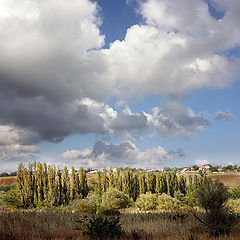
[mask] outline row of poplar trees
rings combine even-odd
[[[48,166],[45,162],[44,164],[34,162],[33,164],[29,162],[28,169],[24,167],[23,163],[19,164],[17,172],[17,186],[20,193],[22,203],[25,207],[34,206],[44,203],[48,205],[53,206],[67,205],[76,198],[83,198],[87,196],[88,192],[88,188],[86,175],[86,171],[82,168],[76,170],[73,166],[70,174],[66,166],[63,170],[56,170],[56,168],[53,164]]]
[[[106,167],[101,172],[100,169],[97,173],[97,180],[95,184],[95,191],[100,195],[105,192],[106,192],[108,188],[115,188],[127,194],[131,198],[135,201],[140,194],[145,194],[146,192],[157,193],[161,194],[165,193],[173,197],[176,192],[181,193],[185,196],[188,193],[195,191],[206,180],[206,176],[201,177],[201,176],[194,175],[194,178],[190,175],[188,179],[188,185],[187,183],[187,179],[181,175],[178,177],[175,172],[167,172],[169,173],[161,172],[151,172],[140,171],[134,172],[129,169],[122,171],[118,168],[114,172],[111,166],[107,174]]]
[[[56,166],[44,164],[33,162],[35,163],[29,163],[28,169],[24,167],[23,163],[19,164],[17,172],[17,184],[20,194],[22,202],[25,207],[34,206],[44,203],[51,206],[67,205],[76,198],[84,198],[88,195],[89,189],[87,181],[86,171],[82,168],[76,170],[73,166],[70,173],[66,167],[62,170],[56,170]],[[185,196],[188,193],[194,192],[206,180],[205,176],[189,176],[188,181],[183,175],[177,176],[175,172],[151,172],[140,171],[134,172],[130,169],[122,170],[118,168],[113,171],[112,167],[107,171],[105,167],[102,171],[98,170],[97,173],[97,177],[89,177],[88,181],[90,182],[91,187],[94,187],[94,191],[101,196],[109,188],[115,188],[125,193],[135,201],[139,195],[148,192],[161,194],[164,193],[174,197],[175,193],[180,193]]]

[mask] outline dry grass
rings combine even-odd
[[[240,186],[240,173],[238,172],[227,172],[225,173],[218,173],[214,174],[214,173],[209,174],[209,177],[214,180],[218,180],[217,179],[224,183],[224,184],[230,188],[235,188],[239,186]]]
[[[15,176],[11,177],[0,177],[0,186],[11,186],[16,184],[17,182],[17,180]]]
[[[42,240],[42,239],[49,240],[57,239],[61,240],[68,239],[79,239],[84,240],[84,239],[80,232],[75,230],[77,225],[75,221],[81,218],[81,214],[69,212],[51,211],[43,211],[29,210],[27,211],[4,211],[0,212],[0,239],[9,240],[33,240],[37,239]],[[140,239],[155,240],[159,239],[163,240],[165,239],[188,240],[191,235],[199,240],[212,239],[205,231],[205,229],[190,215],[186,218],[182,220],[180,219],[174,220],[173,215],[175,213],[125,213],[121,215],[121,224],[127,235],[122,239]],[[219,240],[221,239],[235,240],[240,239],[240,226],[239,225],[229,237],[219,238]],[[130,238],[131,234],[133,231],[139,235],[144,236],[144,238]]]
[[[230,188],[235,188],[239,186],[240,184],[240,172],[223,172],[213,173],[209,172],[207,176],[211,178],[213,180],[217,180],[217,179],[224,183],[224,184]],[[190,175],[195,176],[193,175],[198,175],[199,177],[199,173],[197,172],[188,172],[186,173],[182,173],[181,175],[185,176],[188,180],[188,176]]]

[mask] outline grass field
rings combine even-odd
[[[83,237],[81,231],[77,231],[76,227],[80,225],[74,221],[81,218],[82,214],[78,213],[55,211],[46,211],[26,210],[24,211],[8,211],[0,212],[0,239],[9,240],[28,240],[43,239],[51,240],[82,239],[80,240],[88,239]],[[207,234],[202,226],[189,214],[187,218],[183,220],[173,220],[173,213],[127,213],[121,215],[121,225],[126,235],[121,239],[135,239],[156,240],[160,239],[163,240],[168,239],[185,240],[189,240],[191,235],[199,240],[214,239]],[[239,239],[240,233],[240,226],[238,225],[230,236],[217,239],[222,239],[235,240]]]
[[[240,173],[238,172],[220,172],[216,173],[208,173],[207,176],[214,180],[218,180],[217,179],[224,183],[224,184],[230,188],[235,188],[239,186],[240,186]],[[184,175],[187,179],[189,175],[194,175],[199,173],[190,172],[189,172],[181,174]]]
[[[82,214],[77,212],[65,211],[55,211],[49,210],[45,211],[41,210],[20,210],[16,211],[0,211],[0,240],[56,240],[79,239],[83,240],[88,239],[82,235],[81,231],[75,229],[79,224],[75,221],[81,218]],[[170,239],[181,240],[196,240],[215,239],[207,234],[204,228],[186,209],[185,213],[187,217],[183,219],[174,219],[173,217],[177,212],[139,212],[135,213],[123,212],[121,215],[120,223],[126,235],[120,239],[125,239],[166,240]],[[227,172],[225,173],[209,173],[208,177],[222,181],[225,185],[231,188],[240,186],[240,174],[237,172]],[[16,177],[0,177],[0,186],[12,186],[16,184]],[[240,224],[238,224],[230,236],[226,236],[218,239],[235,240],[240,239]],[[184,173],[185,178],[189,175],[194,175],[194,173]],[[94,175],[88,174],[88,179],[96,177]]]

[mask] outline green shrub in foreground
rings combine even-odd
[[[131,205],[131,202],[129,198],[126,194],[121,191],[118,190],[114,188],[109,188],[104,194],[103,192],[102,199],[102,204],[109,208],[109,209],[113,210],[117,210],[121,209],[126,208]]]
[[[157,206],[157,194],[153,194],[150,192],[145,193],[147,194],[141,194],[137,199],[135,205],[135,206],[141,210],[149,211],[150,210],[155,210]]]
[[[181,205],[180,201],[164,193],[160,195],[157,200],[157,209],[160,210],[175,210],[179,209],[179,208]]]
[[[195,192],[195,196],[197,204],[205,210],[205,215],[203,220],[199,219],[208,229],[211,234],[215,237],[225,235],[230,233],[232,229],[236,224],[238,220],[237,215],[232,212],[227,208],[226,203],[229,198],[229,194],[228,189],[223,183],[217,180],[215,181],[208,179],[208,181],[204,184]]]
[[[22,207],[22,204],[20,195],[18,190],[14,189],[10,189],[10,190],[2,195],[2,199],[1,199],[4,205],[5,204],[8,208],[13,209],[17,209]]]
[[[240,199],[229,199],[227,202],[226,206],[233,210],[237,212],[240,212]]]
[[[100,240],[111,239],[119,239],[123,234],[123,232],[121,226],[119,222],[120,221],[120,217],[110,217],[96,216],[89,218],[85,216],[83,220],[76,221],[82,225],[78,230],[83,230],[83,234],[88,236],[90,240],[96,239]]]

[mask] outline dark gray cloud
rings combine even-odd
[[[181,149],[177,149],[176,151],[169,151],[168,153],[174,156],[175,157],[185,157],[186,155],[186,154],[182,148],[179,148]]]
[[[134,129],[141,130],[141,129],[144,130],[147,128],[147,116],[143,113],[134,114],[129,110],[131,109],[127,108],[119,113],[117,118],[112,121],[111,128],[115,130],[116,131],[124,131],[122,130],[130,131]]]
[[[168,104],[162,109],[158,108],[158,107],[153,109],[153,115],[148,115],[149,124],[150,122],[159,134],[159,135],[164,136],[189,136],[203,129],[210,124],[209,120],[205,117],[199,114],[196,115],[190,108],[186,108],[181,104],[177,102],[173,102]]]
[[[71,160],[80,165],[93,168],[97,167],[112,166],[129,166],[136,167],[153,168],[157,168],[161,167],[162,160],[169,160],[174,156],[168,153],[165,149],[160,146],[152,149],[148,149],[142,152],[137,148],[135,144],[129,141],[124,141],[114,144],[108,144],[102,141],[99,141],[94,144],[93,148],[90,148],[82,150],[70,150],[63,153],[62,156],[65,159]]]

